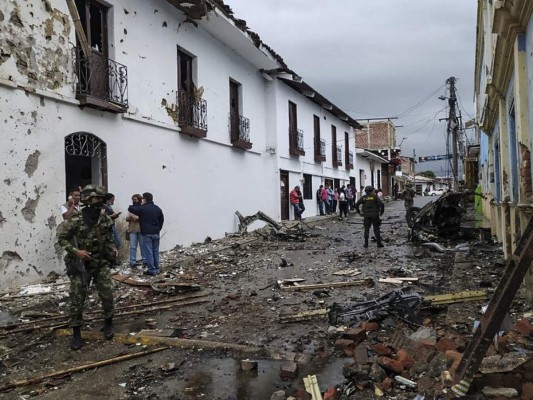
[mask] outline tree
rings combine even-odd
[[[427,171],[425,171],[418,174],[425,177],[433,179],[437,177],[436,176],[434,172],[430,170]]]

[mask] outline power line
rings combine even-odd
[[[410,107],[405,111],[399,114],[398,113],[398,117],[401,117],[406,115],[423,104],[431,98],[438,92],[440,91],[445,84],[440,85],[436,90],[431,93],[414,105]]]

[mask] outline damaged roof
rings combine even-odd
[[[246,21],[235,17],[233,11],[229,5],[225,4],[223,0],[166,0],[171,4],[181,11],[189,18],[193,20],[200,20],[208,15],[212,11],[219,11],[226,17],[251,40],[255,47],[266,52],[281,67],[264,72],[274,74],[292,74],[293,80],[280,77],[279,79],[290,87],[306,97],[335,116],[344,121],[355,129],[363,129],[362,125],[320,94],[309,85],[301,80],[298,74],[291,70],[280,55],[276,53],[273,49],[262,41],[259,35],[248,28]]]

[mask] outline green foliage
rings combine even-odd
[[[433,180],[436,176],[434,172],[429,170],[427,171],[421,172],[418,174],[427,178],[432,178]]]

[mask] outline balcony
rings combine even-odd
[[[207,102],[203,99],[197,96],[189,94],[185,91],[180,90],[177,95],[178,109],[178,124],[181,130],[181,133],[194,137],[203,138],[207,136]]]
[[[102,55],[102,54],[93,50],[89,57],[86,57],[79,47],[75,49],[77,75],[78,79],[76,87],[76,97],[79,101],[81,106],[86,106],[115,113],[125,113],[128,108],[128,86],[127,67]]]
[[[246,150],[251,149],[253,144],[250,141],[250,120],[234,112],[230,112],[228,118],[228,124],[231,142],[234,147]]]
[[[326,143],[324,139],[320,139],[318,140],[315,139],[315,157],[314,156],[315,161],[326,161]]]
[[[305,156],[304,145],[304,134],[303,130],[299,129],[293,129],[289,128],[289,151],[290,155],[297,156]]]
[[[349,151],[347,154],[346,167],[347,171],[349,169],[353,169],[354,167],[354,155],[353,151]]]
[[[335,159],[333,161],[333,166],[335,167],[342,166],[342,147],[340,146],[336,146],[336,151],[335,155],[336,155]]]

